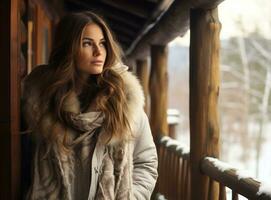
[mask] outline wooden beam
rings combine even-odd
[[[166,12],[157,20],[147,27],[138,35],[136,39],[126,52],[125,52],[127,57],[131,57],[131,59],[140,59],[145,57],[149,55],[149,45],[152,44],[165,45],[178,36],[185,34],[189,27],[189,10],[190,12],[189,2],[185,1],[174,1],[170,6]]]
[[[145,98],[145,105],[144,109],[147,114],[149,113],[149,73],[148,60],[146,59],[142,60],[137,60],[136,63],[136,72],[137,76],[139,79],[143,89]]]
[[[152,20],[156,18],[165,11],[167,10],[174,0],[160,0],[157,4],[157,5],[153,13],[152,14]]]
[[[125,45],[130,45],[132,41],[132,39],[128,37],[124,36],[126,35],[121,35],[117,33],[119,32],[115,32],[113,29],[113,32],[117,41],[121,44],[123,43],[124,45],[127,44]]]
[[[168,43],[174,39],[179,36],[183,36],[189,28],[189,13],[191,8],[204,8],[208,9],[216,7],[222,0],[203,0],[181,1],[176,0],[171,4],[166,12],[157,20],[147,27],[144,28],[133,43],[125,53],[127,57],[131,57],[131,59],[140,59],[145,57],[149,55],[149,44],[157,44],[162,45]]]
[[[139,31],[140,27],[142,23],[142,21],[137,21],[131,20],[130,22],[129,17],[121,16],[121,14],[118,14],[113,12],[107,13],[109,12],[103,12],[102,15],[108,24],[116,24],[116,25],[124,27],[129,30],[133,32],[135,32]]]
[[[0,154],[1,159],[0,170],[0,195],[1,199],[10,199],[12,200],[19,199],[20,167],[20,148],[19,125],[19,93],[20,89],[19,78],[20,54],[20,0],[2,0],[0,4],[0,53],[0,92],[1,96],[0,105]]]
[[[4,0],[0,2],[0,25],[1,23],[0,30],[0,63],[2,67],[0,67],[0,92],[1,96],[0,103],[0,154],[1,158],[0,171],[0,195],[1,199],[9,199],[11,191],[11,180],[10,176],[11,172],[11,162],[10,157],[11,151],[10,153],[11,146],[10,141],[11,139],[10,122],[10,77],[10,31],[11,21],[10,16],[11,4],[9,0]]]
[[[11,0],[11,15],[10,50],[10,98],[10,124],[11,142],[10,140],[11,146],[11,185],[11,199],[18,199],[20,194],[20,174],[21,160],[20,152],[21,154],[20,147],[21,147],[20,142],[20,131],[19,133],[20,115],[20,74],[21,60],[20,62],[21,52],[21,41],[20,34],[21,30],[19,25],[20,21],[19,5],[21,0]]]
[[[194,8],[200,9],[198,8],[205,9],[211,9],[215,8],[223,1],[225,0],[190,0],[190,1],[191,6],[189,7],[196,9]]]
[[[146,9],[146,4],[145,6],[144,2],[138,2],[131,4],[133,3],[126,1],[128,0],[102,0],[103,3],[116,9],[121,11],[128,12],[130,12],[129,13],[142,18],[148,18],[150,11],[151,10]]]
[[[137,31],[142,25],[143,22],[144,24],[144,19],[140,18],[128,13],[129,12],[121,12],[107,5],[100,2],[90,1],[92,2],[85,2],[74,0],[67,0],[65,1],[68,9],[69,8],[71,9],[68,11],[74,11],[75,8],[77,12],[78,11],[87,10],[91,10],[97,13],[103,17],[110,25],[111,21],[111,20],[115,20],[119,26],[123,26],[127,28],[128,29],[136,30]]]
[[[206,156],[219,157],[219,135],[218,112],[217,105],[218,101],[219,87],[219,35],[221,27],[220,23],[218,19],[217,9],[209,10],[195,9],[197,10],[191,10],[190,19],[190,90],[190,144],[191,166],[191,187],[193,191],[191,191],[191,200],[206,200],[209,195],[214,199],[218,199],[218,185],[212,185],[212,189],[210,192],[213,194],[208,194],[208,177],[200,173],[200,161]]]
[[[219,162],[225,165],[227,165],[227,163],[223,163],[223,162],[209,157],[205,157],[201,162],[201,168],[204,173],[209,176],[214,180],[218,181],[221,185],[225,186],[232,190],[232,192],[236,193],[236,197],[238,193],[239,194],[240,194],[248,199],[250,199],[271,200],[271,196],[266,193],[260,193],[258,192],[262,184],[258,181],[250,177],[246,177],[240,178],[240,173],[238,173],[238,169],[229,167],[226,170],[222,169],[216,165],[216,162]]]
[[[151,48],[151,62],[150,85],[150,98],[151,102],[150,121],[151,129],[154,137],[161,135],[168,135],[167,112],[167,105],[168,83],[167,62],[168,50],[167,45],[152,45]]]
[[[114,30],[122,35],[124,35],[131,38],[132,41],[135,38],[138,31],[135,31],[131,30],[124,26],[122,26],[119,24],[113,22],[109,20],[109,24],[111,29]]]

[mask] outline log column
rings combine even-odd
[[[151,62],[150,85],[150,92],[151,106],[150,123],[152,131],[155,138],[159,134],[168,135],[167,112],[167,106],[168,84],[167,61],[168,53],[168,49],[166,45],[162,46],[163,45],[152,45],[151,48]]]
[[[145,98],[145,105],[144,109],[147,114],[149,115],[149,82],[149,70],[148,63],[147,59],[143,59],[145,60],[137,60],[136,63],[136,72],[137,76],[139,79],[143,89]]]
[[[20,5],[21,0],[2,0],[0,3],[0,64],[0,93],[1,97],[0,102],[0,160],[1,158],[0,167],[0,199],[10,199],[12,200],[19,199],[20,165],[20,149],[19,126],[19,112],[20,66],[20,50],[21,46],[20,23]]]
[[[210,10],[205,10],[199,9],[191,10],[190,17],[190,88],[190,132],[191,178],[191,199],[194,200],[218,199],[218,188],[216,184],[210,183],[208,177],[203,175],[200,171],[200,161],[206,156],[219,157],[219,135],[218,112],[217,106],[219,90],[219,35],[221,27],[218,18],[217,8]]]

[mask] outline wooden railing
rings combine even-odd
[[[189,159],[190,155],[189,150],[186,146],[177,141],[166,136],[162,136],[156,141],[159,165],[158,170],[159,175],[155,191],[158,194],[155,199],[164,200],[191,200],[191,192],[193,192],[193,185],[190,192],[190,164]],[[239,195],[251,200],[271,200],[271,194],[268,195],[263,189],[264,188],[259,181],[241,174],[238,170],[214,158],[209,157],[205,157],[201,162],[199,170],[205,175],[210,178],[208,190],[208,200],[226,200],[227,196],[225,190],[225,186],[231,190],[231,200],[238,200]],[[219,184],[219,190],[217,196],[212,196],[214,187],[214,184]]]
[[[225,200],[226,198],[225,190],[225,186],[232,190],[231,196],[232,200],[237,200],[239,195],[243,195],[242,196],[252,200],[271,200],[271,194],[268,195],[264,190],[264,186],[259,182],[234,168],[234,167],[230,166],[226,163],[221,162],[217,159],[209,157],[207,157],[202,160],[201,164],[201,168],[202,172],[210,178],[211,182],[216,180],[219,184],[219,200]],[[271,193],[271,191],[268,192]]]
[[[182,145],[177,141],[170,138],[170,137],[165,136],[158,139],[157,144],[158,158],[159,164],[158,171],[159,175],[157,183],[156,190],[167,199],[173,199],[171,200],[179,199],[186,200],[190,199],[189,192],[190,178],[189,155],[189,149],[183,145]]]

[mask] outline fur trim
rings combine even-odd
[[[41,91],[43,87],[43,83],[46,82],[48,76],[50,76],[50,70],[48,66],[44,65],[43,66],[39,66],[34,69],[24,82],[23,101],[24,104],[23,107],[26,120],[30,128],[34,129],[37,122],[38,117],[40,114],[39,102],[42,101],[40,98]],[[142,110],[144,106],[144,94],[142,88],[138,79],[131,72],[127,71],[128,67],[121,63],[119,63],[111,68],[119,73],[122,78],[124,82],[124,92],[127,99],[128,109],[126,113],[132,130],[135,128],[135,124],[138,120],[140,118],[140,114],[139,110]],[[64,102],[64,110],[76,113],[80,113],[80,103],[75,92],[72,92]],[[42,128],[45,130],[50,130],[54,124],[53,119],[47,119],[51,116],[46,116],[45,124]],[[112,138],[110,142],[111,145],[115,144],[120,142],[120,138]]]
[[[133,124],[140,118],[139,116],[141,112],[138,111],[141,110],[144,108],[144,100],[145,102],[143,90],[138,79],[130,72],[128,71],[121,75],[123,80],[124,80],[125,86],[125,91],[127,99],[128,105],[128,119],[129,119],[131,124]]]

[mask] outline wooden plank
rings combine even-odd
[[[191,196],[191,200],[206,200],[208,197],[208,177],[201,174],[199,169],[200,161],[207,155],[215,157],[219,157],[219,131],[217,107],[219,88],[219,34],[221,25],[218,20],[217,9],[211,10],[191,10],[190,19],[190,89],[190,137],[191,173],[191,185],[193,189]],[[216,188],[211,189],[215,194],[210,194],[214,199],[218,199],[218,189]]]
[[[120,12],[116,9],[112,9],[112,7],[106,5],[99,2],[92,1],[90,2],[86,2],[74,0],[66,0],[66,4],[69,10],[74,12],[74,8],[78,7],[76,8],[79,10],[88,10],[93,11],[97,13],[104,18],[107,23],[110,24],[114,23],[120,25],[120,26],[124,26],[128,29],[135,30],[133,31],[138,31],[144,22],[145,20],[128,13],[129,12]]]
[[[151,62],[150,85],[150,97],[151,103],[150,120],[150,124],[152,132],[155,137],[159,135],[168,135],[167,112],[167,104],[168,84],[167,61],[168,49],[166,45],[161,46],[159,45],[152,45],[151,48]]]
[[[38,4],[37,7],[36,19],[37,19],[36,23],[33,25],[36,27],[36,31],[37,37],[35,38],[36,40],[36,59],[36,65],[45,64],[48,62],[49,53],[51,48],[51,43],[52,37],[51,39],[52,29],[52,22],[49,17],[48,13],[46,11],[42,6]]]
[[[10,199],[11,187],[10,168],[11,164],[10,155],[10,104],[10,68],[9,70],[10,62],[9,58],[10,56],[10,27],[11,23],[10,14],[11,5],[9,0],[3,0],[0,4],[0,55],[0,92],[1,96],[0,101],[0,154],[1,158],[0,165],[0,199]]]
[[[146,4],[142,2],[138,2],[134,4],[131,3],[126,1],[127,0],[102,0],[103,3],[107,5],[112,7],[113,8],[120,10],[118,11],[123,11],[128,12],[134,15],[143,18],[147,18],[149,15],[150,11],[147,7],[146,9]]]
[[[1,96],[0,105],[0,155],[1,159],[0,170],[0,199],[19,199],[20,168],[20,152],[19,129],[19,78],[20,56],[20,4],[20,0],[2,0],[0,7],[0,67],[0,92]]]
[[[55,22],[59,21],[60,17],[61,15],[62,17],[65,13],[64,10],[64,6],[62,1],[54,0],[49,0],[51,1],[45,0],[28,0],[33,4],[35,4],[41,6],[43,10],[47,15],[50,20],[54,20]]]
[[[11,148],[10,152],[11,160],[11,200],[19,199],[20,193],[20,175],[21,159],[20,152],[21,154],[20,147],[20,136],[19,132],[20,114],[20,71],[21,63],[20,59],[21,55],[21,46],[20,13],[19,11],[20,9],[19,5],[21,0],[11,0],[11,33],[10,48],[11,46],[10,53],[10,88],[10,125],[11,123],[10,130]]]
[[[27,73],[28,75],[31,71],[33,67],[33,62],[32,64],[33,58],[33,21],[28,21],[28,29],[27,46],[28,50],[27,51]]]
[[[208,200],[219,200],[219,183],[218,183],[215,181],[211,179],[209,179],[209,187],[208,196]]]
[[[126,28],[125,26],[120,26],[120,24],[114,23],[109,23],[111,30],[112,30],[117,33],[115,35],[116,37],[118,32],[118,34],[122,35],[125,35],[128,39],[129,37],[131,42],[135,37],[136,35],[136,32]]]
[[[197,9],[195,8],[200,9],[212,9],[218,6],[223,0],[190,0],[190,4],[192,8]]]
[[[224,185],[220,183],[219,186],[219,200],[226,200],[226,189]]]

